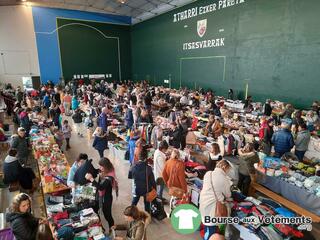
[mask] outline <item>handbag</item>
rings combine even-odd
[[[151,207],[151,216],[155,218],[159,221],[163,220],[163,219],[167,218],[167,215],[164,209],[164,207],[162,201],[163,200],[157,199],[156,200],[152,202]]]
[[[125,153],[125,160],[129,160],[130,158],[130,152],[128,149]]]
[[[184,190],[180,188],[176,187],[169,187],[169,195],[177,198],[182,198],[184,194]]]
[[[210,175],[210,180],[211,184],[216,200],[215,216],[213,217],[227,217],[228,215],[228,211],[226,206],[223,202],[219,201],[213,186],[212,181],[212,171]]]
[[[132,179],[133,178],[132,173],[133,167],[136,165],[133,164],[130,168],[128,172],[128,179]]]
[[[153,187],[149,193],[148,189],[149,191],[148,187],[149,189],[148,180],[148,173],[147,168],[148,170],[148,166],[146,163],[146,183],[147,187],[146,200],[147,202],[151,202],[157,197],[157,193],[155,189]]]

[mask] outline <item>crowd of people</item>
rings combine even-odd
[[[39,182],[30,166],[30,145],[28,141],[28,135],[33,124],[47,123],[51,126],[56,142],[63,151],[68,151],[72,146],[71,133],[74,129],[80,139],[84,136],[83,128],[88,129],[89,138],[93,137],[93,148],[97,150],[100,156],[99,169],[95,169],[87,154],[81,153],[72,165],[68,175],[67,185],[72,189],[77,185],[93,184],[97,189],[96,209],[101,209],[111,230],[127,229],[126,239],[146,239],[146,227],[150,222],[150,207],[153,200],[148,200],[148,194],[153,190],[157,191],[156,197],[166,204],[163,191],[167,186],[169,195],[178,199],[187,194],[188,190],[186,177],[197,176],[187,172],[181,152],[187,148],[188,136],[192,131],[201,129],[202,135],[213,138],[215,142],[210,145],[206,166],[207,172],[203,178],[203,188],[200,195],[200,211],[203,216],[215,216],[216,204],[220,202],[228,202],[231,195],[230,187],[234,184],[230,179],[231,164],[224,156],[233,155],[239,159],[238,181],[237,187],[247,196],[250,183],[256,179],[254,164],[259,162],[257,151],[280,158],[294,149],[294,153],[301,162],[307,150],[311,135],[320,129],[319,111],[320,106],[319,102],[314,102],[311,109],[303,116],[303,111],[294,109],[291,104],[286,104],[280,113],[274,115],[270,99],[258,109],[253,103],[251,95],[245,101],[244,110],[248,112],[258,112],[260,124],[257,136],[252,142],[246,142],[244,136],[249,130],[241,127],[237,130],[239,139],[232,137],[230,127],[225,123],[233,116],[224,105],[219,105],[213,91],[193,91],[186,89],[176,90],[150,86],[146,82],[136,83],[130,81],[120,82],[93,81],[88,84],[73,80],[64,87],[55,85],[50,81],[38,91],[21,95],[20,90],[13,111],[13,120],[20,127],[12,138],[9,152],[4,161],[4,182],[9,185],[18,182],[22,188],[32,194]],[[112,215],[113,190],[118,195],[118,185],[115,168],[109,159],[105,157],[111,133],[109,129],[117,112],[121,114],[127,137],[128,146],[127,157],[130,163],[128,178],[132,180],[132,206],[127,207],[124,212],[128,225],[116,225]],[[31,199],[23,192],[14,199],[7,218],[17,239],[46,239],[40,237],[44,220],[35,218],[30,214]],[[205,240],[218,233],[217,226],[205,225]],[[147,142],[141,130],[141,126],[153,125]],[[148,150],[151,146],[156,150],[152,158],[153,168],[149,163]],[[208,117],[206,123],[201,125],[196,115],[200,113]],[[142,196],[144,200],[145,211],[141,211],[136,206]],[[233,98],[233,91],[229,89],[229,98]],[[31,235],[26,238],[25,232]]]

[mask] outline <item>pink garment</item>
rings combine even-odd
[[[117,198],[118,196],[118,183],[115,173],[114,169],[112,172],[108,173],[106,177],[112,177],[113,179],[112,184],[112,188],[115,190]],[[102,197],[105,195],[105,190],[99,190],[99,196]]]
[[[28,113],[23,111],[23,113],[22,111],[19,115],[20,118],[23,118],[28,115]]]

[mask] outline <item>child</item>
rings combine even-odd
[[[49,109],[50,105],[51,107],[51,102],[50,95],[47,91],[45,95],[43,98],[43,103],[42,101],[44,108]]]
[[[55,127],[53,131],[55,140],[61,150],[62,144],[63,146],[64,135],[59,129],[58,127]]]
[[[70,149],[71,148],[70,146],[70,142],[71,134],[72,130],[69,124],[68,125],[68,120],[64,120],[63,123],[62,127],[62,131],[64,135],[64,137],[66,141],[66,150]]]
[[[93,122],[92,117],[91,115],[87,115],[87,116],[84,121],[84,124],[87,129],[87,136],[90,141],[91,139],[91,135],[92,137],[94,123]]]

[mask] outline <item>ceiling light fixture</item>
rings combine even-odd
[[[118,0],[118,2],[122,3],[120,4],[124,4],[128,1],[126,0]]]
[[[28,0],[21,0],[22,2],[26,2]]]

